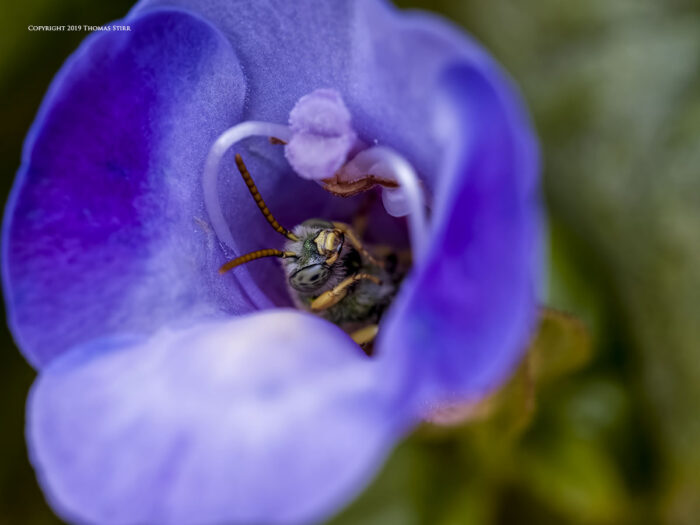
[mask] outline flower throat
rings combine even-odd
[[[282,259],[282,265],[287,277],[287,287],[294,304],[299,308],[316,314],[337,325],[349,334],[353,340],[369,354],[383,313],[396,295],[398,287],[410,264],[405,256],[400,262],[398,256],[391,248],[381,247],[382,256],[373,255],[360,238],[361,232],[345,223],[320,219],[309,219],[289,231],[279,224],[263,200],[241,156],[237,154],[235,158],[237,167],[250,193],[264,217],[275,231],[287,238],[283,249],[262,249],[237,257],[221,266],[218,272],[222,274],[240,265],[265,257],[277,257]]]
[[[280,257],[285,274],[288,291],[296,307],[323,317],[343,329],[369,354],[377,334],[380,318],[396,295],[400,283],[414,260],[423,254],[426,236],[425,206],[421,186],[411,165],[398,153],[386,146],[369,146],[360,140],[350,124],[350,114],[338,92],[330,89],[319,89],[299,99],[289,115],[289,126],[265,122],[246,121],[227,130],[213,143],[206,161],[203,180],[204,198],[213,229],[223,244],[233,247],[235,243],[222,213],[217,186],[218,168],[224,153],[239,141],[252,136],[266,136],[272,144],[284,145],[286,159],[300,177],[315,181],[330,193],[340,197],[348,197],[365,192],[377,186],[381,187],[384,209],[394,217],[407,217],[412,253],[400,253],[388,246],[366,246],[362,240],[364,219],[361,211],[352,225],[320,218],[309,219],[289,230],[280,225],[266,205],[241,156],[236,154],[236,165],[251,195],[267,222],[286,240],[281,248],[260,249],[237,257],[223,264],[218,271],[222,274],[243,264],[265,257]]]

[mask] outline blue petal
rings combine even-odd
[[[431,240],[426,259],[415,271],[411,281],[405,284],[380,333],[379,352],[381,358],[421,386],[419,400],[429,405],[449,399],[480,398],[503,382],[525,351],[536,317],[536,293],[540,276],[541,220],[537,180],[538,170],[537,147],[531,127],[510,84],[495,66],[461,64],[449,69],[444,78],[445,110],[442,121],[444,134],[455,139],[442,171],[432,216]]]
[[[245,72],[249,93],[243,119],[287,123],[289,113],[299,99],[319,88],[331,88],[338,91],[350,110],[353,127],[364,142],[388,145],[404,154],[432,189],[438,176],[436,165],[446,151],[448,143],[434,131],[437,94],[444,69],[457,60],[484,61],[489,59],[482,50],[446,21],[427,13],[397,10],[387,2],[375,0],[296,0],[292,2],[278,2],[270,0],[141,0],[133,10],[138,13],[160,6],[176,6],[200,15],[218,27],[230,41]]]
[[[340,329],[318,318],[290,310],[277,310],[175,331],[161,331],[144,343],[95,342],[57,358],[42,372],[33,389],[28,407],[28,434],[31,456],[43,487],[59,514],[66,519],[104,524],[255,523],[304,523],[321,518],[347,501],[365,484],[407,422],[378,375],[382,373]]]
[[[225,310],[233,313],[250,311],[252,306],[231,280],[221,280],[211,269],[221,262],[222,254],[208,226],[202,204],[200,172],[207,149],[216,135],[239,117],[246,87],[237,60],[227,40],[205,21],[182,12],[155,12],[129,22],[131,33],[113,32],[91,36],[61,70],[45,100],[26,143],[22,166],[6,211],[3,252],[3,276],[11,326],[21,348],[32,363],[39,367],[72,345],[118,331],[140,332],[186,315],[195,316]]]
[[[225,259],[261,247],[278,247],[281,238],[264,222],[241,180],[223,175],[233,171],[232,158],[221,172],[221,198],[237,244],[237,253],[223,253],[203,207],[200,177],[208,150],[217,134],[241,120],[247,85],[233,47],[214,27],[197,16],[183,11],[156,10],[126,19],[132,31],[104,33],[89,37],[56,77],[26,141],[23,162],[6,211],[3,236],[3,277],[10,322],[20,347],[33,365],[40,367],[71,346],[100,335],[127,331],[147,333],[182,316],[244,313],[252,309],[290,303],[280,269],[274,261],[264,261],[221,278],[215,271]],[[283,224],[292,226],[315,214],[345,220],[356,203],[338,203],[317,185],[292,176],[281,149],[259,141],[248,142],[246,160],[267,202]],[[281,108],[277,101],[257,99],[262,106]],[[285,84],[279,76],[267,82]],[[284,121],[293,104],[284,108]]]

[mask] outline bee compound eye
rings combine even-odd
[[[296,289],[302,291],[308,291],[316,289],[327,281],[330,272],[328,268],[322,264],[317,264],[305,267],[292,274],[289,279],[291,285]]]

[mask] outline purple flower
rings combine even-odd
[[[40,371],[28,403],[27,440],[39,481],[56,513],[70,521],[106,524],[309,522],[333,513],[366,484],[394,443],[429,411],[445,402],[478,399],[504,381],[522,354],[536,315],[539,232],[536,149],[531,127],[505,74],[476,44],[444,22],[426,14],[399,12],[378,1],[219,2],[173,1],[140,2],[121,24],[131,29],[91,35],[57,74],[26,141],[22,164],[6,211],[3,235],[3,278],[10,325],[23,354]],[[374,356],[369,359],[339,326],[293,307],[280,266],[271,260],[248,264],[222,276],[216,271],[227,259],[256,249],[281,246],[280,236],[266,224],[234,170],[233,151],[224,154],[218,179],[201,181],[208,151],[226,129],[246,120],[284,126],[299,101],[286,150],[258,137],[237,144],[271,210],[282,224],[292,226],[312,217],[350,221],[366,194],[346,200],[333,195],[316,182],[344,164],[350,169],[398,167],[419,174],[420,187],[397,174],[398,190],[384,189],[384,203],[394,216],[408,214],[415,264],[381,323]],[[406,246],[405,220],[391,217],[378,204],[370,215],[370,240]],[[337,120],[310,120],[302,98],[321,88],[337,111]],[[424,231],[412,195],[425,196],[431,207],[428,228]]]

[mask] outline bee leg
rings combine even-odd
[[[364,327],[354,331],[349,335],[357,344],[361,346],[366,345],[372,342],[375,338],[378,332],[378,324],[371,324]]]
[[[347,294],[351,286],[357,282],[364,279],[371,280],[377,284],[381,284],[380,279],[373,275],[364,273],[358,273],[347,278],[342,281],[332,289],[321,294],[312,301],[310,307],[312,311],[320,311],[325,310],[335,305],[343,299]]]
[[[341,222],[333,222],[334,227],[341,231],[359,253],[372,264],[381,268],[382,263],[373,257],[363,245],[358,237],[350,226]]]

